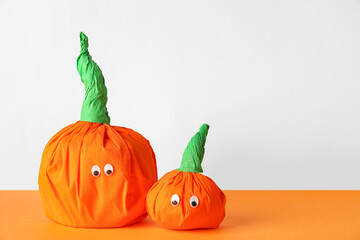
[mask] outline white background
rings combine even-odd
[[[108,108],[113,125],[131,127],[149,139],[157,156],[159,176],[178,167],[187,142],[205,121],[210,127],[203,166],[205,175],[210,176],[222,189],[355,189],[360,187],[360,1],[268,1],[264,0],[232,1],[170,1],[166,0],[158,1],[8,1],[0,0],[0,161],[0,189],[37,189],[37,176],[43,149],[46,143],[57,131],[79,119],[85,91],[76,69],[76,59],[79,52],[79,32],[83,31],[89,36],[90,52],[103,71],[108,89]]]

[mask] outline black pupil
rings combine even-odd
[[[97,171],[94,171],[94,175],[97,176],[99,175],[99,171],[95,170]]]
[[[113,172],[111,170],[106,170],[108,171],[105,173],[110,174]]]
[[[177,205],[179,203],[175,200],[173,200],[172,203],[173,205]]]
[[[191,204],[193,207],[196,207],[197,205],[196,201],[192,201]]]

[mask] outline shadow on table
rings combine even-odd
[[[89,234],[94,237],[98,235],[101,236],[102,234],[109,235],[116,237],[121,237],[125,233],[126,235],[130,234],[131,236],[144,234],[148,233],[161,235],[166,234],[170,236],[174,235],[181,236],[190,236],[201,234],[210,234],[214,236],[220,235],[226,232],[251,225],[255,225],[264,219],[260,216],[256,216],[252,213],[247,213],[243,212],[241,213],[229,213],[225,218],[221,225],[215,229],[207,229],[185,230],[172,230],[163,228],[157,225],[148,217],[142,221],[122,228],[95,228],[91,229],[81,228],[75,228],[61,225],[54,222],[48,219],[46,220],[44,225],[41,226],[42,230],[46,230],[41,235],[48,233],[50,234],[57,233],[61,233],[66,235],[70,234],[73,236],[84,236]]]
[[[264,216],[258,215],[258,216],[251,212],[247,213],[244,212],[240,213],[232,213],[228,214],[218,228],[214,229],[206,229],[184,230],[177,230],[165,229],[169,231],[180,232],[190,232],[193,234],[198,232],[200,232],[198,233],[211,231],[215,233],[216,232],[222,232],[224,231],[241,227],[245,227],[251,225],[256,225],[261,221],[265,221]],[[148,216],[146,219],[141,222],[125,227],[131,229],[136,229],[153,228],[166,229],[156,225]]]

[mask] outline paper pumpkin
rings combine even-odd
[[[152,186],[147,195],[146,206],[150,217],[159,225],[166,228],[175,229],[183,229],[216,228],[221,223],[225,216],[225,208],[226,198],[224,194],[212,179],[202,174],[203,170],[201,165],[205,151],[204,147],[209,127],[209,125],[205,124],[201,127],[199,132],[195,134],[188,144],[183,154],[180,168],[172,171],[166,174]]]
[[[52,137],[44,149],[39,174],[38,184],[43,203],[44,210],[47,216],[54,221],[68,226],[94,228],[120,227],[140,221],[147,216],[145,204],[147,192],[157,179],[157,169],[155,155],[148,140],[138,133],[125,127],[110,126],[110,120],[106,106],[107,100],[107,89],[104,83],[104,78],[99,67],[93,60],[88,51],[88,38],[80,32],[81,51],[77,61],[77,68],[85,87],[86,93],[81,112],[81,120],[64,128]]]

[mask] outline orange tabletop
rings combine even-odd
[[[104,229],[84,229],[67,227],[54,223],[43,214],[41,198],[38,191],[0,191],[0,240],[34,239],[39,240],[44,239],[48,240],[93,239],[162,239],[171,240],[180,239],[184,240],[193,239],[249,239],[254,240],[259,239],[294,240],[298,239],[355,240],[360,240],[360,191],[225,191],[227,198],[227,215],[218,229],[185,231],[168,230],[157,226],[148,217],[140,223],[122,228]]]

